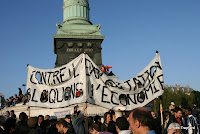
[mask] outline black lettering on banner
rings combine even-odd
[[[76,77],[80,75],[78,73],[76,76],[76,70],[74,66],[74,64],[72,64],[74,74],[74,78],[76,78]]]
[[[144,74],[147,73],[147,78],[144,84],[145,85],[151,84],[150,83],[151,80],[149,79],[152,77],[149,77],[150,75],[147,69],[144,73]],[[148,83],[147,84],[147,82],[148,82]]]
[[[90,76],[88,69],[89,67],[87,65],[87,62],[90,62],[88,64],[91,63],[90,60],[89,61],[86,57],[85,60],[86,73],[87,76]]]
[[[49,75],[48,80],[48,84],[51,85],[50,82],[50,77],[52,73],[53,75],[53,72],[47,72]]]
[[[102,102],[107,103],[111,103],[107,101],[104,101],[104,96],[109,96],[106,94],[104,94],[104,92],[107,87],[108,86],[103,86],[102,95],[101,103]]]
[[[147,91],[148,91],[150,88],[153,96],[154,92],[151,84],[150,84]]]
[[[63,91],[63,97],[65,101],[68,100],[72,99],[71,98],[72,88],[72,84],[71,87],[62,87]],[[73,99],[75,95],[74,96],[74,91],[73,94]]]
[[[141,77],[142,78],[144,82],[143,82],[144,84],[145,80],[143,76],[144,74],[140,75],[138,77],[139,79]],[[143,86],[144,86],[144,85],[143,84]]]
[[[53,75],[53,83],[56,84],[56,82],[54,78],[56,77],[57,80],[60,84],[60,81],[58,77],[59,71],[55,71]]]
[[[60,69],[60,79],[61,83],[66,81],[63,80],[64,73],[63,75],[62,72],[65,68],[66,70],[66,67],[64,67]],[[70,75],[69,74],[69,76],[70,76]]]
[[[53,89],[51,89],[49,93],[49,102],[51,103],[55,103],[56,93],[57,92]],[[54,95],[52,99],[51,97],[51,94],[53,91]]]
[[[134,97],[132,99],[129,94],[127,94],[127,105],[130,105],[130,100],[133,104],[137,104],[136,98],[136,94],[132,95],[130,95]]]
[[[124,105],[122,106],[127,106],[127,98],[125,94],[120,94],[119,97],[120,104]]]
[[[131,80],[128,80],[123,83],[127,83],[130,89],[129,90],[130,92],[132,88],[129,82]]]
[[[112,93],[111,98],[111,102],[116,105],[120,105],[119,104],[114,102],[113,100],[114,94],[119,94],[117,92],[111,91],[111,95]]]
[[[137,100],[139,103],[143,103],[145,99],[145,97],[143,91],[141,91],[141,92],[137,94]]]
[[[144,92],[143,92],[145,96],[146,99],[148,99],[148,97],[147,92],[150,90],[145,88],[144,87]]]
[[[63,100],[63,96],[61,101],[60,99],[59,101],[59,93],[58,89],[56,89],[57,95],[57,102],[62,102]],[[64,91],[63,92],[64,94]]]
[[[158,67],[161,71],[162,69],[161,65],[160,67],[160,62],[154,62],[158,65],[155,67]]]
[[[45,72],[41,72],[40,77],[41,83],[42,85],[44,81],[45,85],[46,83],[47,85],[46,80],[47,73]]]
[[[137,86],[138,84],[138,88],[140,88],[140,86],[145,86],[139,81],[141,80],[139,80],[134,77],[133,80],[135,85],[134,90],[134,92],[137,88],[136,84]]]
[[[153,93],[156,93],[160,91],[160,90],[156,88],[154,82],[152,83],[154,86],[155,92]]]
[[[36,94],[36,89],[34,89],[31,101],[38,102],[37,100],[34,100],[35,92]]]
[[[157,80],[158,80],[160,85],[161,85],[162,90],[164,90],[163,83],[164,85],[164,81],[162,81],[161,82],[160,77],[163,77],[163,74],[162,74],[158,76],[157,75]]]
[[[33,81],[32,80],[34,74],[32,74],[36,72],[37,71],[33,71],[30,78],[30,82],[34,84],[38,84]]]
[[[99,84],[96,89],[97,91],[101,85]]]
[[[71,86],[71,93],[73,97],[74,100],[76,94],[75,87],[76,84],[74,82],[74,89],[72,84]]]

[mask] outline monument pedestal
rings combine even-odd
[[[102,65],[102,61],[101,50],[102,49],[101,44],[104,38],[104,36],[100,35],[76,35],[58,34],[54,34],[54,52],[57,56],[55,64],[55,67],[58,67],[68,63],[78,56],[82,53],[86,52],[90,57],[99,67]]]

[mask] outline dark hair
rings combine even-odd
[[[93,130],[93,128],[97,131],[99,131],[99,127],[98,124],[93,124],[95,123],[91,124],[89,127],[89,130]]]
[[[118,117],[116,120],[116,127],[117,125],[119,129],[122,130],[128,130],[129,128],[129,123],[125,117]]]
[[[182,111],[182,109],[178,107],[175,107],[174,110],[175,113],[179,112],[177,111]]]
[[[190,108],[186,108],[185,111],[186,109],[190,112],[192,112],[192,109]]]
[[[27,117],[26,113],[22,112],[19,114],[19,119],[25,121],[28,119],[28,115]]]
[[[150,128],[152,131],[154,127],[153,124],[153,117],[151,115],[146,109],[142,108],[137,108],[135,109],[130,113],[134,113],[132,115],[133,121],[138,120],[141,124],[141,126],[146,126]]]
[[[70,119],[71,119],[71,115],[66,115],[65,118]]]
[[[105,123],[107,119],[107,118],[108,113],[111,117],[111,113],[110,112],[106,112],[104,115],[104,123]]]
[[[37,117],[30,117],[27,122],[28,127],[32,129],[36,129],[38,125],[38,121]]]
[[[38,118],[38,120],[40,116],[41,117],[44,119],[44,116],[43,115],[39,115]]]
[[[5,125],[5,132],[8,133],[6,132],[10,133],[8,132],[12,129],[10,128],[14,128],[15,130],[16,124],[16,119],[10,117],[10,118],[7,119]]]
[[[102,118],[98,115],[97,114],[94,118],[95,123],[97,123],[99,119],[100,119]]]
[[[14,110],[9,111],[13,113],[14,113]]]
[[[67,122],[63,119],[61,119],[55,124],[58,125],[63,125],[64,128],[69,128],[70,127]]]
[[[116,127],[115,126],[115,122],[111,121],[110,121],[107,128],[107,131],[113,133],[113,134],[117,134]]]

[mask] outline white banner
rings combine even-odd
[[[40,107],[55,108],[66,107],[73,104],[88,102],[88,103],[98,105],[106,108],[113,109],[123,109],[130,110],[134,108],[141,107],[152,101],[154,99],[163,94],[164,90],[163,75],[162,67],[159,54],[150,62],[148,66],[143,69],[137,76],[131,79],[122,82],[118,82],[111,79],[99,69],[99,67],[91,60],[89,56],[85,54],[81,54],[75,59],[69,63],[58,68],[52,69],[39,69],[29,66],[28,65],[27,85],[27,89],[31,95],[29,103],[29,107]]]

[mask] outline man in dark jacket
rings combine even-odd
[[[167,125],[167,129],[168,127],[171,123],[179,123],[180,126],[183,126],[183,123],[181,118],[182,116],[182,111],[179,107],[175,107],[174,111],[174,115],[171,115],[169,121]]]

